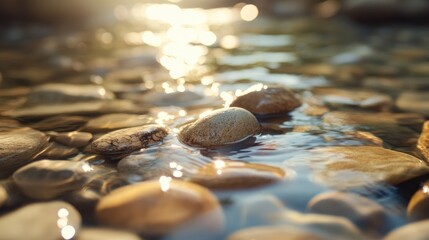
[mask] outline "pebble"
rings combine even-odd
[[[28,96],[27,105],[50,104],[56,104],[87,101],[96,100],[113,99],[114,97],[113,93],[107,91],[103,87],[95,85],[79,85],[69,84],[54,83],[50,84],[46,84],[35,87],[31,91]]]
[[[371,89],[375,89],[391,93],[396,92],[401,92],[405,90],[429,90],[429,81],[424,77],[371,77],[367,77],[363,79],[363,86]]]
[[[139,236],[134,233],[126,231],[119,230],[106,228],[100,228],[89,227],[85,228],[82,228],[77,236],[76,240],[104,240],[102,239],[109,240],[142,240]]]
[[[284,206],[281,200],[273,195],[269,194],[255,194],[242,199],[235,200],[238,202],[240,218],[238,220],[235,224],[238,222],[240,228],[254,226],[268,225],[271,223],[271,219],[284,210]]]
[[[293,92],[285,88],[272,86],[274,87],[263,88],[259,91],[253,91],[246,94],[238,97],[231,103],[230,107],[240,107],[245,109],[249,111],[259,117],[263,117],[265,116],[285,114],[290,112],[301,105],[301,101],[297,98]]]
[[[102,136],[96,140],[91,144],[91,149],[96,153],[104,155],[124,154],[133,152],[143,148],[146,148],[152,144],[162,141],[164,137],[168,134],[167,130],[163,127],[159,125],[144,125],[144,126],[122,129],[111,132],[106,134]]]
[[[312,91],[320,101],[332,108],[350,108],[354,109],[359,108],[365,109],[384,110],[388,110],[392,104],[392,100],[390,96],[385,94],[379,93],[372,91],[352,89],[326,88],[319,88],[317,89],[313,89]]]
[[[88,118],[80,116],[56,116],[48,118],[47,118],[38,122],[29,125],[33,128],[42,131],[49,131],[64,132],[73,131],[79,128],[85,124],[88,120]]]
[[[303,214],[289,210],[285,210],[278,212],[277,216],[272,218],[272,226],[262,226],[239,230],[228,237],[228,240],[263,240],[268,239],[272,240],[297,239],[302,240],[307,239],[328,240],[357,239],[355,240],[367,239],[350,221],[342,217],[314,214]]]
[[[70,157],[72,157],[78,154],[80,151],[76,148],[69,147],[55,142],[52,142],[48,144],[48,145],[38,157],[48,159],[66,159]]]
[[[147,181],[120,188],[112,192],[100,200],[96,209],[96,217],[99,223],[107,226],[134,231],[148,235],[162,235],[169,234],[179,229],[190,228],[196,231],[202,231],[208,234],[214,231],[219,231],[223,225],[223,217],[221,208],[215,196],[205,188],[192,183],[175,180],[171,180],[171,178],[165,177],[157,181]]]
[[[211,189],[238,189],[259,187],[281,181],[285,178],[286,173],[280,168],[267,165],[232,161],[215,160],[211,163],[207,164],[199,169],[197,173],[192,177],[191,181]]]
[[[71,239],[79,232],[81,221],[81,217],[74,207],[67,203],[59,201],[54,202],[36,203],[28,205],[0,217],[0,239],[17,240],[21,239],[42,240],[48,240]]]
[[[128,114],[116,113],[118,114],[109,114],[98,117],[92,119],[85,125],[84,130],[94,133],[101,132],[106,132],[124,128],[135,127],[147,124],[154,123],[154,119],[146,115]]]
[[[429,219],[429,183],[425,182],[421,188],[413,195],[409,203],[408,202],[407,212],[408,218],[412,221],[419,221],[427,219]]]
[[[423,126],[421,134],[418,140],[417,148],[426,160],[429,161],[429,121],[426,121]]]
[[[426,116],[429,116],[429,95],[425,92],[416,92],[406,91],[408,92],[403,92],[398,98],[396,102],[396,106],[401,110],[408,112],[413,112],[422,114]]]
[[[54,140],[59,143],[66,145],[66,146],[78,148],[83,147],[88,145],[91,140],[93,136],[91,133],[84,132],[80,132],[74,131],[76,132],[66,132],[57,134],[54,136]]]
[[[329,192],[317,195],[308,203],[308,208],[311,213],[330,215],[347,218],[362,230],[368,234],[379,237],[384,235],[385,231],[387,230],[386,221],[388,214],[387,210],[382,206],[374,201],[356,194],[341,192]]]
[[[0,176],[7,176],[12,173],[17,169],[22,166],[32,161],[33,157],[34,157],[44,148],[47,143],[49,138],[43,133],[29,128],[20,128],[5,132],[0,132]]]
[[[383,240],[402,240],[406,239],[419,240],[427,240],[429,235],[429,220],[424,220],[426,221],[421,221],[414,223],[410,223],[406,225],[396,229],[388,234]]]
[[[27,165],[17,170],[12,177],[15,183],[22,192],[29,197],[42,200],[51,199],[72,191],[79,189],[87,182],[90,172],[93,170],[91,166],[86,163],[80,162],[63,161],[41,160],[42,161],[37,161]]]
[[[128,100],[96,100],[98,101],[79,102],[52,104],[45,103],[47,104],[32,106],[28,106],[4,112],[5,116],[10,116],[14,118],[43,118],[55,116],[60,115],[90,115],[97,114],[120,113],[118,112],[127,113],[139,113],[146,112],[146,109],[143,109],[132,102]]]
[[[332,147],[317,148],[312,150],[304,158],[301,156],[294,159],[288,159],[286,163],[293,164],[302,164],[308,166],[312,166],[315,176],[315,180],[336,189],[343,190],[354,187],[360,187],[382,182],[394,185],[425,174],[429,173],[429,168],[419,159],[413,156],[403,153],[374,146],[336,146]]]
[[[183,143],[193,146],[206,147],[212,147],[235,143],[246,139],[260,132],[260,126],[257,120],[252,113],[242,108],[231,107],[231,108],[214,110],[196,121],[184,127],[180,132],[178,136]]]

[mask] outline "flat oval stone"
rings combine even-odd
[[[144,148],[148,147],[150,145],[163,140],[164,137],[168,134],[166,129],[159,125],[143,125],[145,126],[129,128],[117,130],[106,134],[102,136],[96,140],[91,144],[91,149],[96,153],[106,155],[129,153]]]
[[[99,223],[105,225],[117,228],[125,229],[149,235],[165,235],[184,228],[190,228],[196,231],[205,231],[207,235],[211,232],[220,230],[223,225],[223,217],[221,208],[215,196],[205,188],[192,183],[175,180],[171,180],[171,178],[164,177],[157,181],[149,181],[123,187],[116,190],[101,199],[96,209],[96,217]]]
[[[27,105],[47,104],[66,103],[84,101],[94,100],[113,99],[115,95],[102,87],[97,85],[77,85],[71,84],[53,83],[49,84],[40,85],[32,89],[32,90],[28,96]]]
[[[48,159],[66,159],[73,156],[77,155],[80,151],[76,148],[69,147],[55,142],[50,142],[46,148],[38,157]]]
[[[309,151],[307,155],[289,159],[285,162],[286,164],[312,166],[315,176],[315,180],[336,189],[344,190],[353,187],[361,187],[377,183],[386,183],[395,185],[419,176],[429,173],[429,169],[426,164],[416,157],[404,153],[373,146],[336,146],[334,147],[326,147],[313,149]]]
[[[417,148],[427,161],[429,161],[429,121],[426,121],[423,126],[422,132],[418,140]]]
[[[429,97],[426,90],[426,92],[404,92],[399,96],[397,100],[396,105],[400,110],[411,112],[420,113],[426,116],[429,116]]]
[[[387,229],[386,222],[389,213],[379,204],[369,199],[356,194],[341,192],[329,192],[327,193],[323,193],[316,196],[308,203],[308,208],[311,213],[330,215],[344,217],[348,219],[361,228],[362,231],[379,238],[385,234]]]
[[[319,99],[327,105],[334,108],[347,107],[369,109],[376,109],[378,110],[389,109],[392,104],[392,98],[388,95],[371,91],[352,89],[325,88],[312,89],[313,94]]]
[[[412,197],[409,203],[407,208],[407,212],[408,218],[412,221],[418,221],[426,219],[429,219],[429,183],[427,182],[423,184],[423,185]]]
[[[93,136],[91,133],[84,132],[80,132],[74,131],[76,132],[70,132],[60,133],[55,135],[54,138],[55,141],[70,147],[75,147],[80,148],[78,147],[83,147],[89,144]]]
[[[288,113],[301,105],[301,101],[295,96],[293,92],[287,89],[280,87],[267,87],[269,88],[264,88],[259,91],[250,92],[244,95],[240,96],[231,103],[230,107],[240,107],[245,109],[258,116],[276,115]]]
[[[32,161],[33,157],[39,153],[44,148],[47,143],[49,139],[44,133],[28,128],[22,128],[14,130],[5,132],[0,132],[0,176],[6,176],[12,173],[17,169],[22,166]]]
[[[35,199],[49,199],[54,198],[68,192],[79,189],[85,184],[88,179],[88,174],[92,171],[92,167],[86,163],[80,162],[63,161],[41,160],[42,161],[37,161],[27,165],[17,170],[12,177],[15,183],[24,194]]]
[[[85,124],[88,120],[86,117],[78,116],[55,116],[43,120],[36,123],[30,124],[31,127],[38,130],[43,131],[47,131],[66,132],[75,130],[79,128]]]
[[[214,162],[207,164],[199,169],[197,173],[192,177],[191,181],[212,189],[238,189],[258,187],[284,180],[286,174],[283,170],[279,168],[261,164],[248,163],[236,161],[229,161],[215,160]]]
[[[47,240],[72,239],[79,231],[81,224],[81,219],[80,214],[76,211],[74,207],[67,203],[59,201],[54,202],[38,203],[28,205],[0,217],[0,234],[2,239],[16,239]]]
[[[181,131],[178,136],[182,142],[192,146],[209,147],[219,146],[238,142],[248,138],[260,132],[260,126],[256,118],[248,111],[242,108],[232,107],[234,108],[220,109],[213,111],[194,122],[184,127]]]
[[[136,234],[131,232],[113,229],[107,228],[96,228],[92,227],[90,228],[85,228],[81,229],[76,239],[79,240],[100,240],[104,239],[113,240],[144,240],[141,238]]]
[[[421,221],[414,223],[410,223],[406,225],[396,229],[388,234],[383,240],[402,240],[406,239],[419,240],[427,240],[429,235],[429,220],[424,220],[426,221]]]
[[[116,114],[109,114],[105,115],[92,119],[88,122],[84,128],[86,131],[93,132],[106,132],[124,128],[135,127],[151,123],[154,123],[154,119],[150,117],[145,115],[129,114],[118,113]]]

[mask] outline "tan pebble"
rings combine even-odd
[[[87,131],[95,133],[98,132],[104,132],[111,131],[119,129],[126,128],[141,126],[147,124],[154,123],[154,119],[146,115],[129,114],[119,113],[115,113],[113,114],[108,114],[92,119],[88,122],[84,128]]]
[[[32,198],[39,199],[50,199],[71,191],[81,188],[87,180],[88,174],[92,171],[92,167],[86,163],[80,162],[63,161],[41,160],[42,161],[37,161],[27,165],[17,170],[12,177],[15,183],[24,194]]]
[[[64,133],[60,133],[55,136],[54,139],[56,141],[67,146],[74,147],[78,147],[76,148],[87,146],[93,137],[91,133],[83,132],[66,132]]]
[[[54,142],[50,142],[47,146],[39,156],[40,158],[49,159],[66,159],[73,156],[77,155],[80,151],[76,148],[65,146],[61,144]]]
[[[223,225],[223,217],[221,208],[215,196],[205,188],[192,183],[174,180],[164,177],[157,181],[148,181],[120,188],[112,192],[100,200],[96,210],[96,218],[100,224],[117,228],[126,229],[150,235],[162,235],[171,233],[177,230],[183,230],[183,228],[188,228],[198,231],[203,231],[208,234],[214,231],[219,231]]]
[[[183,142],[191,146],[212,147],[235,143],[250,137],[260,132],[260,126],[256,118],[248,111],[242,108],[232,107],[234,108],[220,109],[213,111],[194,122],[184,127],[179,134],[179,139]]]
[[[293,110],[301,105],[301,101],[296,97],[294,93],[287,89],[280,87],[267,87],[269,88],[264,88],[259,91],[254,91],[238,97],[238,98],[231,103],[231,107],[240,107],[245,109],[258,116],[272,115],[285,114]]]
[[[71,239],[79,232],[81,221],[81,217],[74,207],[67,203],[58,201],[53,202],[31,204],[18,209],[10,213],[0,217],[0,239],[11,240],[21,240],[25,239],[38,240],[48,240]]]
[[[421,221],[414,223],[410,223],[406,225],[396,229],[388,234],[383,240],[404,240],[408,239],[413,240],[428,240],[429,238],[429,220],[424,220],[426,221]]]
[[[95,153],[108,155],[111,154],[130,153],[137,150],[148,147],[149,145],[161,140],[168,134],[166,129],[159,125],[143,125],[145,126],[122,129],[114,131],[106,134],[97,139],[91,144],[91,148]]]
[[[78,237],[77,235],[77,240],[144,240],[134,233],[120,230],[105,228],[83,228],[79,233]]]
[[[308,203],[308,208],[311,213],[330,215],[344,217],[353,222],[365,232],[372,235],[380,237],[384,234],[386,229],[387,211],[379,204],[367,198],[355,194],[342,192],[329,192],[327,193],[323,193],[316,196]]]
[[[315,240],[327,240],[329,239],[311,232],[304,229],[295,228],[285,225],[285,226],[282,225],[278,226],[266,226],[249,228],[240,230],[234,233],[227,238],[229,240],[310,240],[308,239]]]
[[[0,186],[0,208],[4,205],[8,198],[8,194],[5,188],[1,185]]]
[[[420,190],[417,191],[412,197],[409,203],[407,208],[407,212],[408,218],[412,221],[418,221],[426,219],[429,219],[429,183],[427,182],[425,183],[424,183]]]
[[[207,164],[199,169],[198,171],[192,179],[192,181],[199,184],[212,189],[237,189],[257,187],[277,182],[283,180],[285,177],[285,173],[282,169],[268,165],[248,163],[236,161],[231,161],[215,160],[214,162]]]

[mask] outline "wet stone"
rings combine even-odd
[[[164,137],[168,134],[167,130],[163,127],[159,125],[143,125],[145,126],[129,128],[118,130],[108,133],[102,136],[93,142],[92,141],[91,147],[92,151],[99,154],[106,155],[126,154],[144,148],[146,148],[152,144],[162,141]]]
[[[329,239],[318,235],[319,234],[308,231],[304,230],[306,229],[295,228],[285,225],[286,226],[279,225],[281,226],[262,226],[250,228],[243,229],[233,233],[226,239],[231,240],[264,240],[268,239],[273,240],[286,240],[284,239],[293,240],[304,240],[308,239],[317,240],[322,240]]]
[[[418,140],[417,148],[427,161],[429,161],[429,121],[426,121],[423,126],[423,128],[420,136]]]
[[[44,240],[72,239],[79,231],[81,223],[81,217],[74,207],[67,203],[58,201],[53,202],[37,203],[28,205],[0,217],[0,230],[2,239],[21,239]]]
[[[10,116],[16,118],[41,118],[50,117],[58,115],[87,115],[100,114],[117,113],[121,112],[126,113],[141,113],[147,111],[139,107],[132,102],[127,100],[108,100],[102,101],[98,100],[96,101],[81,102],[71,103],[61,103],[52,105],[47,103],[42,105],[28,106],[12,110],[5,112],[5,116]]]
[[[363,86],[366,87],[383,91],[395,92],[401,92],[405,90],[429,90],[429,82],[426,77],[387,77],[368,77],[363,80]]]
[[[257,226],[266,225],[271,223],[271,219],[284,210],[284,206],[282,202],[276,197],[270,194],[261,194],[259,195],[253,195],[239,200],[239,206],[240,222],[239,222],[241,229],[242,227]]]
[[[429,219],[429,183],[425,182],[421,188],[413,195],[409,203],[408,204],[407,211],[408,219],[412,221],[419,221],[427,219]]]
[[[179,138],[182,142],[192,146],[208,147],[212,147],[235,143],[246,139],[260,132],[260,126],[257,120],[253,115],[253,114],[246,110],[241,108],[231,107],[233,108],[220,109],[213,111],[194,122],[184,127],[179,134]]]
[[[410,179],[429,173],[429,168],[419,159],[411,155],[374,146],[338,146],[334,147],[317,148],[309,151],[309,155],[304,158],[300,157],[289,159],[284,163],[289,164],[302,164],[310,166],[314,169],[316,180],[333,188],[343,190],[354,187],[370,186],[377,183],[386,183],[395,185]]]
[[[12,119],[4,118],[0,118],[0,132],[5,131],[9,131],[15,129],[13,128],[17,128],[22,127],[18,121]]]
[[[414,223],[410,223],[406,225],[396,229],[388,234],[383,240],[401,240],[405,239],[422,240],[427,240],[429,235],[429,220],[424,220],[426,221],[421,221]]]
[[[211,189],[241,189],[259,187],[281,181],[286,177],[286,173],[282,169],[268,165],[231,161],[216,160],[211,163],[207,164],[199,169],[197,173],[192,177],[191,181]]]
[[[76,132],[68,132],[56,134],[54,137],[54,140],[59,143],[63,144],[70,147],[77,147],[75,148],[83,147],[89,144],[93,136],[91,133],[84,132],[80,132],[74,131]]]
[[[124,128],[135,127],[147,124],[154,123],[154,119],[146,115],[128,114],[124,114],[118,113],[116,114],[109,114],[98,117],[92,119],[85,125],[84,130],[91,132],[106,132],[110,131]]]
[[[308,203],[308,208],[311,213],[330,215],[347,218],[355,224],[364,232],[373,236],[383,236],[387,229],[386,222],[389,213],[379,204],[369,199],[356,194],[341,192],[329,192],[327,193],[323,193],[316,196]]]
[[[8,198],[8,194],[5,188],[5,186],[4,188],[1,184],[0,187],[0,208],[4,205]]]
[[[57,83],[51,84],[40,85],[32,89],[28,96],[27,105],[50,104],[68,103],[75,102],[109,99],[113,99],[114,97],[113,93],[106,91],[103,87],[95,85],[82,85],[62,84]]]
[[[199,167],[210,162],[211,159],[201,154],[200,151],[183,147],[177,143],[171,142],[168,139],[162,146],[153,146],[148,148],[143,151],[134,153],[120,160],[117,166],[118,170],[121,175],[129,177],[133,179],[145,180],[158,179],[162,176],[167,176],[179,178],[188,178],[193,175],[197,171]]]
[[[425,115],[425,116],[429,116],[429,96],[427,92],[403,92],[399,97],[397,100],[396,105],[398,108],[404,111],[411,112],[419,113]]]
[[[48,145],[39,156],[40,158],[51,159],[66,159],[73,156],[77,155],[80,151],[76,148],[69,147],[64,145],[53,142],[52,142],[48,144]]]
[[[6,176],[12,173],[17,169],[22,166],[32,161],[33,157],[34,157],[44,148],[48,141],[48,137],[44,133],[28,128],[21,128],[10,131],[4,132],[0,132],[0,176]]]
[[[118,189],[101,199],[96,210],[96,216],[99,223],[107,226],[134,231],[148,235],[163,235],[172,233],[179,228],[182,230],[186,228],[204,232],[207,234],[214,231],[219,231],[223,225],[223,218],[221,208],[215,196],[211,194],[208,190],[196,184],[174,180],[167,178],[160,178],[159,182],[157,181],[149,181],[128,186]]]
[[[272,87],[263,88],[258,91],[253,91],[241,96],[240,96],[231,103],[231,107],[240,107],[245,109],[249,111],[259,117],[285,114],[288,113],[301,105],[301,101],[297,98],[293,92],[285,88],[272,86]]]
[[[40,121],[29,125],[33,128],[42,131],[47,131],[66,132],[75,130],[79,128],[85,124],[88,120],[88,118],[80,116],[55,116]]]
[[[89,227],[87,228],[82,228],[79,232],[76,239],[79,240],[99,240],[103,239],[116,240],[143,240],[137,234],[130,232],[107,228],[99,228]]]
[[[61,197],[62,200],[69,203],[75,207],[81,214],[84,219],[94,220],[95,207],[102,196],[94,190],[83,188],[85,189],[75,191],[67,194]]]
[[[385,110],[389,109],[392,104],[392,100],[390,96],[385,94],[365,90],[349,89],[325,88],[321,88],[317,89],[312,89],[313,94],[328,106],[335,109],[338,108],[360,108],[364,109]]]
[[[45,200],[47,199],[51,199],[64,194],[81,188],[87,181],[90,173],[93,170],[91,166],[82,162],[61,161],[45,160],[40,160],[27,165],[17,170],[12,177],[15,183],[24,194],[32,198]]]

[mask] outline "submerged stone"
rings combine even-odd
[[[94,118],[89,121],[84,128],[86,131],[93,132],[106,132],[110,131],[124,128],[135,127],[151,123],[154,123],[154,119],[148,116],[144,115],[130,114],[118,113],[116,114],[109,114]]]
[[[70,132],[60,133],[55,135],[54,138],[55,141],[70,147],[75,147],[80,148],[78,147],[83,147],[89,144],[89,143],[93,137],[94,136],[90,133],[84,132],[80,132],[74,131],[76,132]]]
[[[223,225],[223,217],[221,208],[215,196],[203,187],[188,182],[184,182],[165,177],[157,181],[149,181],[128,186],[115,190],[100,200],[96,210],[96,216],[99,223],[105,225],[117,228],[130,230],[148,235],[163,235],[172,233],[177,230],[184,228],[190,228],[196,231],[201,231],[207,234],[214,231],[219,231]]]
[[[81,85],[67,84],[56,83],[50,84],[40,85],[36,87],[30,92],[28,96],[27,105],[50,104],[54,104],[76,102],[89,101],[94,100],[113,99],[114,97],[113,93],[106,91],[103,87],[96,85]]]
[[[311,213],[330,215],[347,218],[359,227],[364,232],[373,236],[377,236],[379,237],[383,235],[387,229],[386,222],[389,213],[378,203],[362,196],[356,194],[341,192],[329,192],[327,193],[323,193],[316,196],[308,203],[308,208]]]
[[[397,100],[396,105],[398,108],[404,111],[411,112],[419,113],[425,115],[425,116],[429,116],[429,97],[428,92],[403,92],[399,97]]]
[[[178,136],[182,142],[192,146],[209,147],[219,146],[238,142],[248,138],[260,132],[260,126],[256,118],[248,111],[242,108],[231,107],[233,108],[221,109],[213,111],[194,122],[184,127],[181,131]]]
[[[72,239],[78,233],[81,225],[81,217],[74,207],[67,203],[59,201],[54,202],[36,203],[28,205],[0,217],[0,234],[2,239],[18,239],[45,240]]]
[[[416,157],[403,153],[374,146],[336,146],[332,147],[317,148],[309,151],[309,154],[304,157],[300,157],[289,159],[284,163],[301,164],[311,166],[314,172],[316,180],[335,189],[347,189],[353,187],[361,187],[379,183],[398,184],[407,180],[429,173],[429,169],[426,164]]]
[[[66,159],[73,156],[77,155],[80,151],[76,148],[66,146],[55,142],[50,142],[47,146],[39,156],[40,158],[51,159]]]
[[[388,234],[383,240],[402,240],[406,239],[419,240],[427,240],[429,235],[429,220],[424,220],[426,221],[421,221],[414,223],[410,223],[404,226],[398,228]]]
[[[113,240],[144,240],[141,238],[136,234],[132,232],[125,231],[107,228],[100,228],[88,227],[86,228],[82,228],[79,233],[76,239],[79,240],[100,240],[104,239]]]
[[[267,165],[250,163],[235,161],[230,161],[216,160],[211,163],[205,165],[197,170],[199,171],[192,177],[191,181],[199,184],[211,189],[238,189],[259,187],[281,181],[285,178],[286,172],[279,168]]]
[[[249,111],[257,116],[264,116],[285,114],[288,113],[301,105],[301,101],[297,98],[293,92],[285,88],[279,87],[266,87],[268,88],[263,88],[259,91],[253,91],[241,96],[240,96],[231,103],[231,107],[240,107],[245,109]]]
[[[102,136],[96,140],[91,144],[91,149],[96,153],[104,155],[109,155],[129,153],[144,148],[146,148],[152,144],[162,141],[164,137],[168,134],[167,130],[163,127],[159,125],[143,125],[145,126],[129,128],[117,130],[106,134]]]
[[[372,109],[381,110],[385,110],[390,108],[392,104],[392,98],[388,95],[371,91],[352,89],[325,88],[324,88],[311,90],[316,96],[318,98],[327,105],[334,108],[348,107],[353,108]]]
[[[42,161],[37,161],[27,165],[17,170],[12,177],[15,183],[24,194],[32,198],[45,200],[47,199],[51,199],[71,191],[81,188],[87,181],[89,177],[89,172],[92,172],[92,167],[86,163],[80,162],[63,161],[41,160]]]
[[[21,128],[10,131],[0,132],[0,176],[6,176],[12,173],[17,169],[26,164],[32,161],[35,156],[41,152],[48,142],[48,137],[44,133],[28,128]]]

